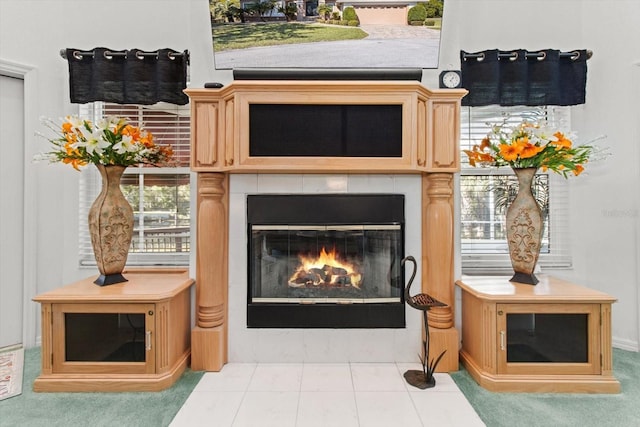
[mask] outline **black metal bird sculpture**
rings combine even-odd
[[[404,298],[408,305],[415,309],[423,311],[423,317],[425,333],[425,339],[423,339],[423,354],[419,356],[422,366],[422,371],[416,370],[409,370],[404,373],[404,377],[408,383],[418,388],[423,389],[430,388],[435,386],[435,379],[433,374],[439,362],[447,351],[445,350],[434,360],[429,361],[429,330],[427,312],[433,307],[443,307],[448,305],[438,300],[425,293],[420,293],[413,296],[410,295],[410,289],[415,277],[417,269],[417,264],[414,256],[408,256],[401,260],[401,267],[408,261],[413,263],[413,271],[404,292]]]

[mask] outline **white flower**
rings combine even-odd
[[[127,152],[136,152],[138,149],[138,147],[133,140],[130,135],[123,135],[121,141],[117,143],[113,146],[114,150],[119,154],[123,154]]]
[[[70,123],[75,131],[79,131],[86,132],[86,128],[84,126],[84,120],[83,120],[76,116],[66,116],[65,121],[65,122]]]
[[[103,130],[97,130],[89,131],[86,129],[82,129],[82,138],[79,138],[77,142],[72,145],[75,148],[84,147],[89,155],[93,155],[95,153],[102,154],[105,148],[109,147],[109,142],[103,139]]]

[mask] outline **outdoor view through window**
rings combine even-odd
[[[333,0],[299,0],[288,2],[284,0],[210,0],[210,12],[215,63],[215,69],[271,68],[437,68],[439,52],[444,0],[430,0],[423,2],[400,0],[355,0],[349,3]]]

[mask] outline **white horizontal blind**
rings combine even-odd
[[[188,265],[191,242],[190,235],[190,174],[189,167],[190,133],[190,122],[188,106],[176,106],[168,104],[159,104],[148,106],[96,103],[82,105],[81,115],[95,121],[107,116],[116,116],[127,117],[133,125],[142,126],[153,134],[156,144],[170,145],[178,162],[178,167],[164,168],[145,166],[127,168],[121,182],[121,188],[134,210],[134,233],[128,259],[126,265]],[[81,265],[96,265],[87,225],[88,210],[101,190],[101,178],[96,168],[88,166],[83,169],[80,184],[80,228],[79,257]]]
[[[511,270],[504,226],[506,207],[517,191],[517,181],[510,168],[480,167],[471,167],[468,162],[468,156],[462,152],[462,167],[460,180],[461,194],[460,225],[462,268],[464,274],[504,274]],[[540,204],[547,207],[548,214],[543,235],[542,247],[538,265],[542,268],[564,268],[572,266],[569,250],[568,193],[568,182],[556,173],[544,173],[539,170],[534,187],[534,192]],[[490,129],[489,124],[501,123],[508,116],[507,123],[518,124],[524,119],[537,122],[545,121],[554,128],[569,129],[568,120],[568,109],[559,107],[510,107],[488,106],[463,108],[461,114],[461,150],[471,150],[474,145],[479,145]]]

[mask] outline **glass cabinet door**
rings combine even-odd
[[[153,368],[154,356],[153,336],[154,328],[154,304],[53,304],[54,339],[53,364],[55,372],[94,373],[108,372],[114,364],[118,364],[118,372],[127,373],[147,373]]]
[[[599,304],[497,304],[498,352],[498,372],[506,374],[554,373],[559,374],[590,374],[599,373],[600,367],[599,314]]]

